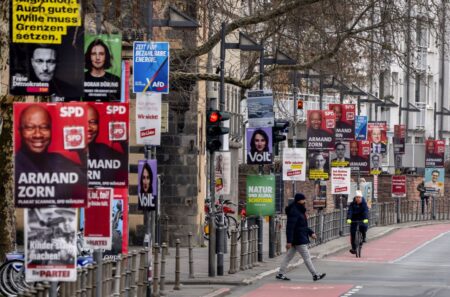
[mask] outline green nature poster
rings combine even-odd
[[[246,199],[246,211],[247,215],[268,216],[274,215],[275,211],[275,177],[272,175],[256,175],[252,176],[247,176],[246,187],[247,198]]]

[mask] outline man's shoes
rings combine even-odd
[[[356,251],[353,249],[351,249],[348,251],[352,254],[356,254]]]
[[[288,281],[290,281],[290,279],[283,274],[277,274],[276,277],[276,279]]]
[[[320,274],[317,274],[313,276],[313,281],[317,281],[322,279],[327,275],[324,273]]]
[[[365,243],[366,243],[366,238],[363,238],[362,242]]]

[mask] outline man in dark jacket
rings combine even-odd
[[[286,229],[286,238],[287,242],[286,245],[287,252],[282,262],[276,278],[282,280],[291,280],[285,276],[286,271],[289,263],[297,251],[302,257],[305,264],[312,275],[314,281],[320,280],[326,275],[325,273],[319,274],[316,271],[311,259],[308,248],[309,240],[309,236],[316,240],[316,235],[308,226],[305,203],[307,198],[301,193],[297,193],[294,199],[295,201],[286,207],[287,222]]]
[[[425,203],[426,205],[428,210],[428,204],[429,196],[426,195],[426,190],[424,182],[424,180],[423,179],[416,188],[420,195],[421,203],[422,214],[424,214],[425,208]]]
[[[367,241],[366,240],[366,234],[368,227],[368,218],[369,212],[367,204],[360,190],[357,190],[354,199],[350,204],[348,208],[347,219],[347,223],[352,225],[350,229],[351,235],[351,242],[352,248],[349,253],[356,254],[355,236],[358,224],[359,224],[359,229],[362,234],[363,242]]]

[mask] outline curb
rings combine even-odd
[[[219,289],[206,295],[202,295],[202,297],[219,297],[229,295],[231,291],[230,288],[222,288],[220,289]]]

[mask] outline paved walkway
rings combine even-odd
[[[271,259],[268,256],[268,224],[264,226],[264,244],[263,248],[264,252],[263,262],[258,262],[258,266],[232,274],[228,274],[230,258],[230,253],[224,255],[224,276],[208,277],[208,247],[202,247],[194,248],[194,278],[189,278],[188,248],[181,248],[181,290],[174,290],[175,266],[175,249],[170,247],[166,263],[166,281],[165,296],[174,297],[213,297],[229,295],[232,296],[232,289],[236,287],[250,284],[264,277],[274,277],[284,254],[285,237],[283,232],[282,244],[283,248],[283,255]],[[345,236],[328,242],[310,249],[313,258],[319,259],[345,249],[349,249],[349,237]],[[426,222],[406,223],[382,227],[373,227],[369,229],[367,236],[369,241],[387,234],[396,229],[427,225],[428,224],[448,223],[448,221],[436,221],[432,222]],[[291,267],[296,267],[303,264],[301,257],[297,255],[291,263]]]

